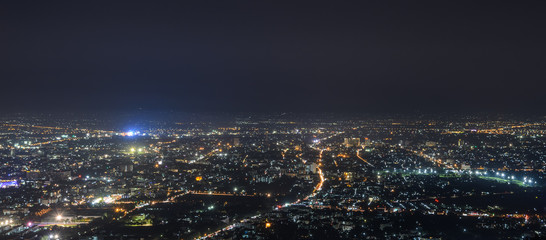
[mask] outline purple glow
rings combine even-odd
[[[11,180],[13,181],[4,181],[0,182],[0,188],[17,187],[19,186],[16,180]]]

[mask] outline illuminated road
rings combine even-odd
[[[212,233],[206,235],[202,237],[195,239],[203,240],[201,239],[206,239],[217,236],[222,232],[224,232],[232,229],[239,226],[241,224],[257,218],[261,216],[260,214],[244,219],[239,222],[241,223],[234,223]],[[312,193],[304,198],[304,200],[306,200],[315,196],[322,188],[323,184],[325,180],[324,175],[321,168],[317,166],[317,172],[319,175],[320,180],[319,182],[315,187]],[[302,201],[298,199],[297,201],[283,205],[283,207],[288,207],[293,205],[298,204]],[[322,162],[322,154],[324,150],[320,150],[320,152],[318,162]],[[306,163],[307,161],[305,160],[300,158],[302,162]]]
[[[187,191],[185,191],[174,195],[173,195],[162,201],[154,201],[147,203],[139,204],[141,205],[136,205],[134,208],[127,211],[125,213],[123,216],[126,216],[134,211],[142,208],[147,206],[151,206],[156,204],[159,203],[168,203],[172,202],[177,198],[185,195],[191,193]],[[133,202],[129,202],[119,201],[114,202],[117,204],[131,203],[135,203]]]
[[[58,143],[66,141],[74,141],[83,139],[83,137],[77,137],[73,138],[69,138],[57,140],[54,140],[42,142],[31,144],[31,146],[40,146],[54,143]]]
[[[324,181],[324,175],[321,168],[319,167],[317,167],[317,171],[319,175],[320,180],[318,184],[316,186],[312,194],[306,197],[306,199],[310,197],[313,197],[316,192],[320,191],[322,188]],[[319,163],[322,162],[322,158],[324,150],[320,150],[319,158],[318,161]]]
[[[36,222],[38,223],[33,224],[41,227],[52,226],[58,226],[69,227],[73,227],[79,225],[84,225],[90,223],[88,222],[72,222],[68,223],[62,222]]]
[[[322,170],[318,167],[317,166],[317,171],[319,175],[320,179],[320,181],[316,186],[314,190],[314,192],[317,192],[321,190],[324,182],[324,176]]]
[[[231,193],[214,192],[202,191],[190,191],[189,194],[196,195],[200,195],[217,196],[232,196],[249,197],[254,197],[258,195],[250,195]]]
[[[366,160],[360,156],[360,153],[361,149],[359,149],[358,151],[357,149],[357,154],[356,156],[361,160],[367,164],[372,167],[374,167],[374,165],[370,163]]]
[[[442,161],[441,159],[436,159],[427,155],[422,152],[419,152],[415,150],[411,150],[407,149],[410,151],[415,154],[428,160],[436,164],[441,167],[445,167],[450,169],[454,169],[454,167],[443,162]]]
[[[413,202],[428,201],[436,199],[454,199],[459,198],[472,197],[477,196],[473,194],[464,194],[462,195],[447,196],[437,197],[436,196],[432,197],[420,198],[405,200],[404,201],[400,200],[392,201],[392,203],[402,203]],[[498,192],[496,193],[492,193],[484,196],[501,195],[512,195],[515,193],[513,192]],[[480,195],[478,195],[478,196],[482,196]]]

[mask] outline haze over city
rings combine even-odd
[[[0,40],[2,91],[2,110],[13,112],[45,110],[132,110],[136,109],[190,111],[308,111],[383,112],[416,111],[436,112],[457,111],[544,112],[544,61],[546,34],[543,29],[543,3],[538,1],[519,3],[504,1],[492,1],[445,3],[436,1],[396,2],[371,1],[334,3],[322,1],[282,3],[240,1],[190,2],[108,1],[100,2],[30,2],[10,1],[1,4],[0,16],[2,36]]]

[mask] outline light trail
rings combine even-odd
[[[217,196],[230,196],[247,197],[255,197],[258,195],[248,195],[244,194],[228,193],[215,192],[201,191],[190,191],[189,194],[196,195],[200,195]]]
[[[357,151],[357,155],[356,156],[361,160],[372,167],[374,167],[374,165],[370,163],[359,155],[361,150],[362,149],[358,149]]]
[[[317,168],[318,174],[319,172],[320,181],[316,186],[314,190],[314,192],[317,192],[321,190],[324,182],[324,176],[322,171],[318,166]]]
[[[232,229],[239,226],[240,224],[245,223],[253,219],[255,219],[261,216],[260,214],[247,218],[242,220],[241,219],[240,223],[234,223],[214,232],[201,237],[195,239],[201,240],[211,238],[217,236],[221,233]],[[322,188],[323,184],[325,180],[323,172],[320,168],[321,167],[317,167],[317,171],[319,175],[320,180],[318,184],[316,185],[311,194],[307,196],[303,199],[304,201],[315,196]],[[288,207],[297,204],[298,204],[302,201],[299,198],[297,201],[283,205],[283,207]],[[320,150],[318,162],[321,162],[323,153],[324,150]],[[303,163],[306,163],[307,161],[301,158],[300,158]],[[297,156],[300,157],[301,155]]]
[[[46,141],[44,142],[34,143],[30,145],[32,146],[40,146],[49,144],[58,143],[66,141],[74,141],[84,139],[81,137],[76,137],[74,138],[69,138],[57,140]]]
[[[441,159],[436,159],[423,153],[424,152],[419,152],[416,150],[408,150],[411,152],[421,157],[422,157],[427,160],[431,161],[431,162],[436,164],[441,167],[445,167],[449,169],[454,169],[454,167],[443,162],[442,161]]]

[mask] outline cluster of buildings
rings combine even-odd
[[[122,127],[105,118],[84,116],[57,118],[50,122],[51,116],[6,116],[0,126],[0,233],[10,239],[55,237],[59,239],[152,238],[182,239],[195,238],[243,238],[266,239],[293,236],[312,239],[321,236],[352,239],[373,238],[441,238],[457,236],[481,237],[481,231],[494,231],[516,237],[545,237],[543,182],[546,165],[546,124],[543,119],[525,120],[497,120],[473,118],[366,117],[319,115],[263,115],[258,116],[204,117],[148,121]],[[429,224],[435,221],[457,222],[458,229],[435,229]]]

